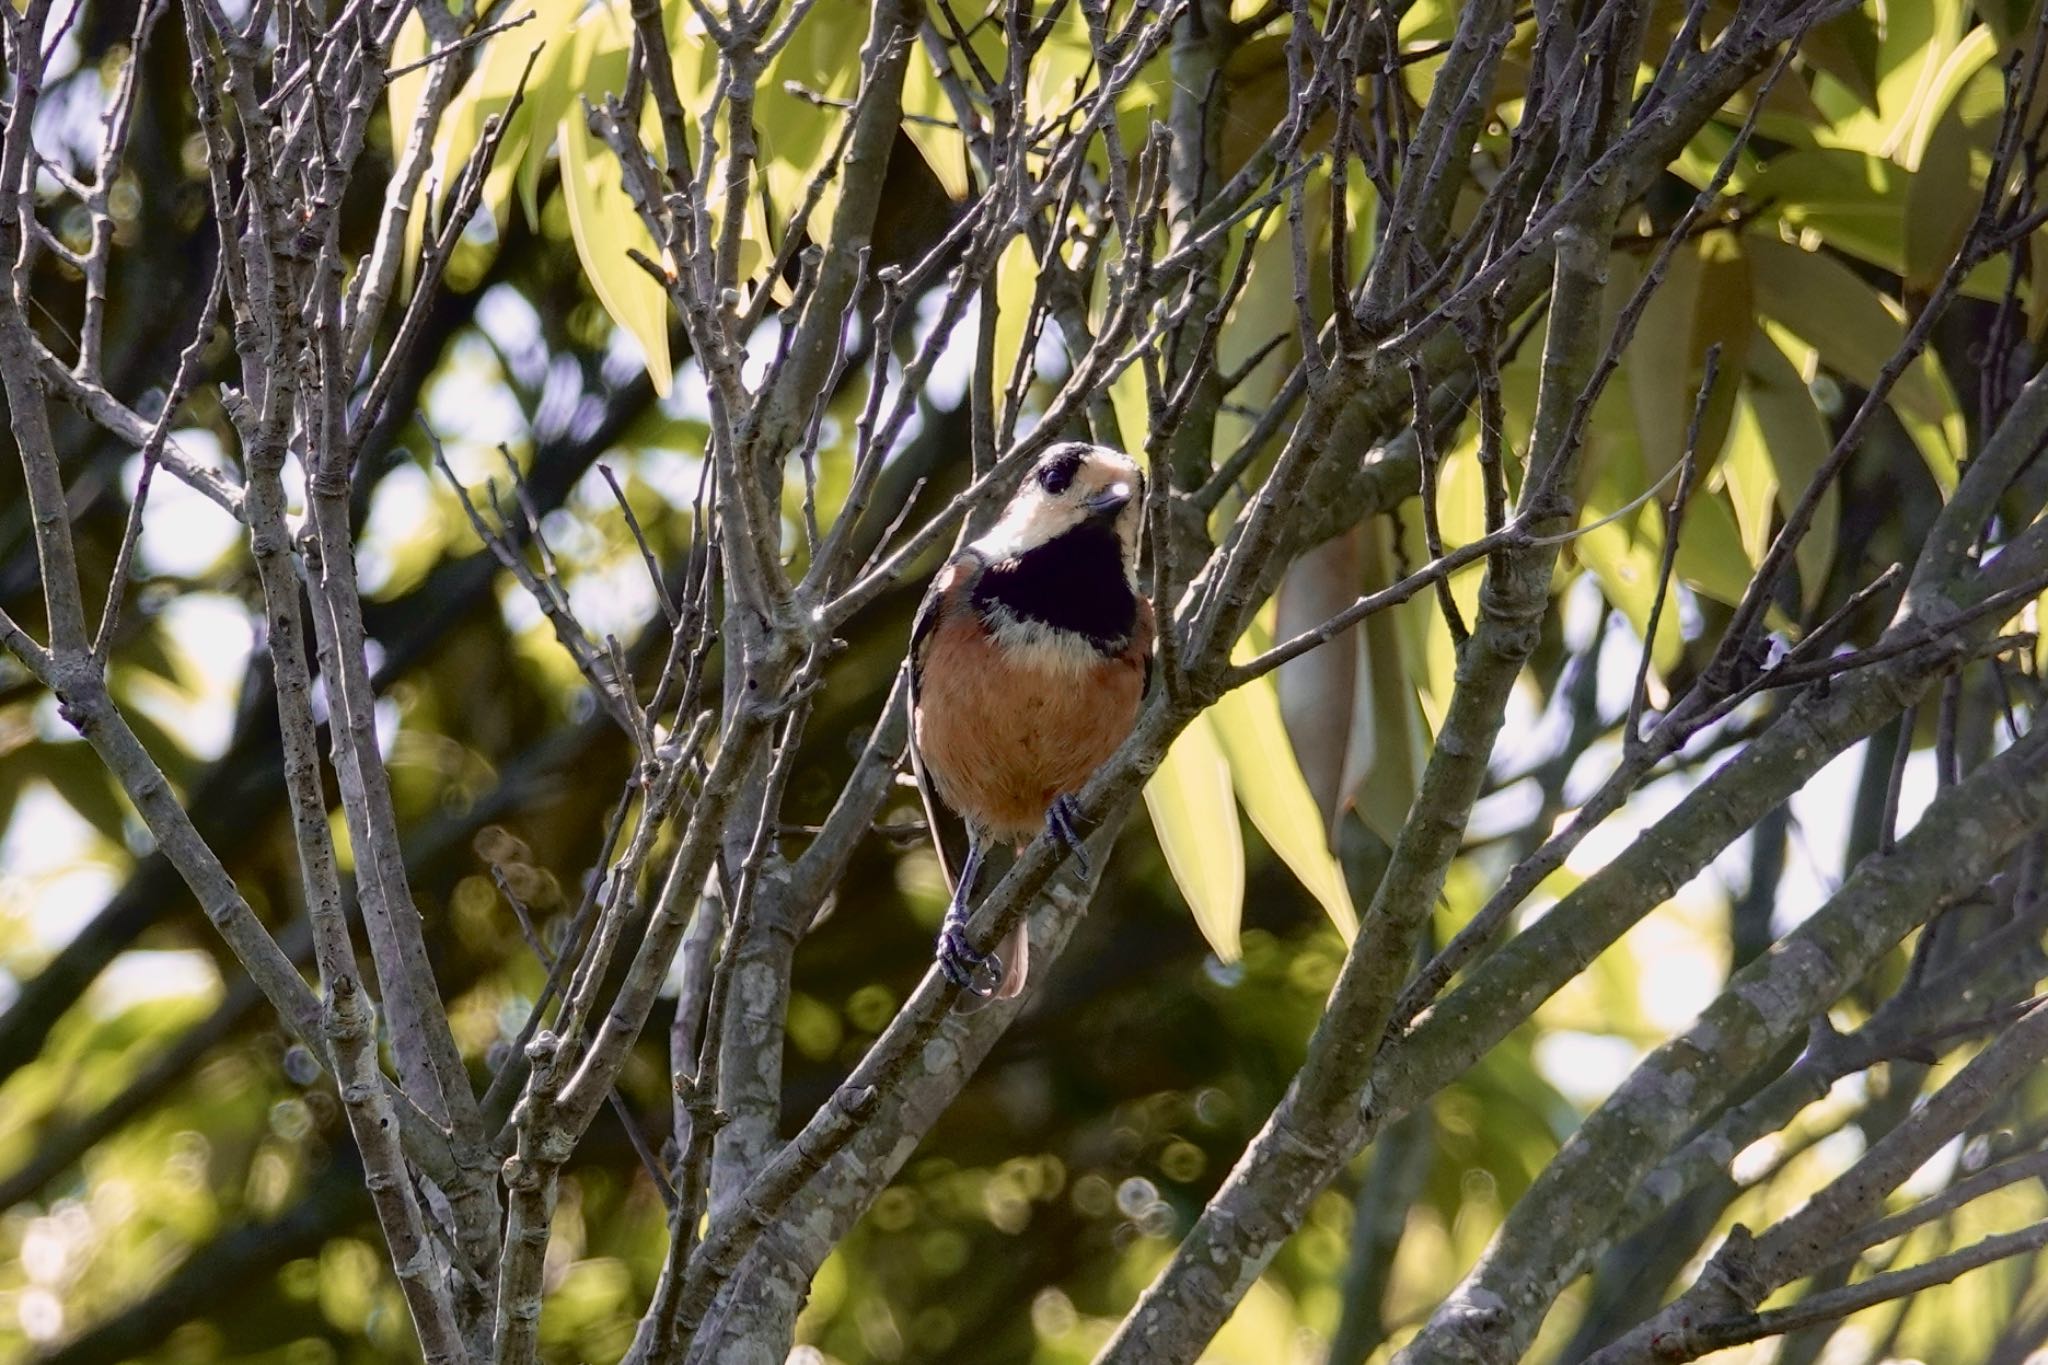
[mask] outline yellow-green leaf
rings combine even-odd
[[[1640,637],[1647,635],[1660,567],[1659,555],[1646,541],[1639,541],[1632,530],[1635,518],[1627,517],[1587,531],[1571,543],[1576,557],[1594,574],[1607,601],[1623,613]],[[1678,662],[1683,646],[1676,611],[1667,609],[1660,614],[1651,660],[1661,675]],[[1587,524],[1601,520],[1636,494],[1613,489],[1608,479],[1602,478],[1594,494],[1587,499],[1583,514]]]
[[[1816,230],[1833,246],[1896,273],[1904,267],[1903,221],[1909,174],[1889,159],[1846,148],[1832,147],[1792,151],[1772,158],[1747,188],[1750,195],[1775,202],[1780,217],[1794,226]]]
[[[1948,113],[1957,96],[1974,75],[1997,55],[1998,42],[1988,27],[1976,27],[1950,53],[1935,75],[1917,113],[1914,125],[1904,148],[1902,160],[1910,169],[1924,170],[1931,139],[1940,122]]]
[[[1235,961],[1241,953],[1240,934],[1244,880],[1242,836],[1232,795],[1231,769],[1207,713],[1201,714],[1176,739],[1145,788],[1145,800],[1160,847],[1204,937],[1222,961]]]
[[[1790,360],[1766,338],[1759,338],[1751,357],[1750,375],[1743,394],[1775,478],[1780,508],[1788,515],[1832,453],[1833,441],[1807,387]],[[1795,551],[1804,602],[1810,606],[1817,601],[1833,562],[1839,513],[1839,489],[1831,484],[1817,506],[1811,526]]]
[[[1357,931],[1357,918],[1342,872],[1328,845],[1323,821],[1298,764],[1284,726],[1273,676],[1268,674],[1219,698],[1209,716],[1227,760],[1238,800],[1267,843],[1322,906],[1347,942]],[[1271,643],[1266,632],[1255,627],[1240,639],[1233,656],[1243,663]]]
[[[1755,282],[1756,307],[1816,350],[1823,364],[1867,389],[1901,343],[1905,324],[1898,306],[1834,257],[1753,234],[1747,241],[1747,252]],[[1940,421],[1946,409],[1941,391],[1929,377],[1924,357],[1902,373],[1892,392],[1894,407],[1928,421]]]
[[[1905,407],[1896,407],[1902,425],[1915,442],[1930,473],[1945,496],[1955,488],[1967,446],[1967,431],[1959,400],[1937,357],[1930,352],[1922,356],[1917,366],[1939,398],[1933,420]]]
[[[1910,137],[1962,30],[1962,0],[1910,0],[1885,5],[1876,58],[1876,110],[1857,108],[1839,115],[1824,135],[1837,145],[1881,157],[1897,157]]]
[[[592,288],[614,321],[637,342],[657,395],[667,396],[673,373],[668,341],[668,298],[663,286],[627,255],[629,247],[654,260],[660,254],[621,183],[617,163],[586,127],[579,107],[562,117],[558,132],[562,149],[562,182],[575,246]]]
[[[965,202],[971,190],[970,171],[966,141],[958,126],[954,110],[928,60],[920,50],[908,64],[903,87],[904,131],[951,199]]]
[[[1733,605],[1741,601],[1750,584],[1754,564],[1745,547],[1726,492],[1701,490],[1694,493],[1681,526],[1675,574],[1689,585],[1724,604]],[[1656,551],[1663,553],[1660,532]]]
[[[993,349],[993,378],[999,395],[1007,389],[1025,340],[1038,281],[1038,263],[1028,238],[1020,233],[1012,238],[998,259],[995,272],[995,289],[983,292],[981,306],[996,308]],[[1135,434],[1126,430],[1124,439],[1131,440]]]
[[[408,137],[428,76],[427,68],[422,67],[391,79],[386,89],[392,141],[401,146]],[[391,66],[402,67],[417,62],[427,54],[429,37],[419,13],[416,9],[406,17],[392,46]]]

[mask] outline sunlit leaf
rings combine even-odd
[[[630,248],[653,260],[660,254],[619,180],[618,164],[587,128],[578,109],[562,117],[558,132],[562,149],[562,180],[575,245],[592,287],[614,321],[637,342],[657,395],[668,394],[673,372],[668,342],[668,298],[663,286],[627,254]]]
[[[1972,77],[1997,55],[1998,42],[1988,27],[1977,27],[1951,50],[1929,84],[1903,151],[1902,160],[1909,168],[1923,173],[1929,168],[1928,155],[1931,142],[1940,123],[1951,111],[1951,105]]]
[[[422,96],[428,73],[425,67],[391,78],[387,86],[386,96],[393,141],[400,141],[408,136]],[[407,66],[422,59],[428,51],[428,38],[424,22],[415,9],[406,16],[392,45],[390,60],[394,68]]]
[[[1207,942],[1222,961],[1236,961],[1241,954],[1240,928],[1244,885],[1244,862],[1242,836],[1232,792],[1231,768],[1207,713],[1197,716],[1173,743],[1145,788],[1145,799],[1156,836],[1169,867]]]
[[[1331,830],[1348,803],[1347,756],[1358,730],[1369,731],[1373,720],[1360,684],[1364,663],[1364,632],[1354,629],[1282,666],[1275,674],[1279,708],[1303,777],[1323,816],[1324,827]],[[1284,640],[1314,628],[1356,600],[1366,579],[1362,556],[1362,528],[1355,527],[1304,553],[1287,571],[1274,598],[1274,636]]]
[[[1728,234],[1713,234],[1701,245],[1697,295],[1692,316],[1691,346],[1682,401],[1688,425],[1698,389],[1705,376],[1705,357],[1710,349],[1720,348],[1715,383],[1702,418],[1698,452],[1703,463],[1710,462],[1724,441],[1755,328],[1755,284],[1751,265],[1740,239]],[[1646,444],[1643,476],[1652,480],[1667,471],[1682,455],[1683,435],[1675,442],[1654,453]]]
[[[1904,337],[1904,322],[1897,305],[1827,253],[1811,252],[1762,236],[1751,236],[1746,247],[1756,286],[1756,308],[1817,349],[1823,364],[1860,386],[1871,387]],[[1905,369],[1892,390],[1894,405],[1928,421],[1941,421],[1947,406],[1922,359]]]
[[[1900,155],[1935,87],[1937,77],[1962,34],[1963,0],[1915,0],[1911,3],[1885,5],[1875,59],[1875,111],[1858,106],[1845,111],[1827,110],[1837,115],[1822,135],[1839,146],[1886,159]]]
[[[1646,636],[1660,569],[1659,555],[1649,542],[1637,539],[1633,527],[1636,517],[1626,516],[1585,532],[1571,543],[1575,555],[1593,573],[1609,603],[1622,612],[1639,637]],[[1653,665],[1662,673],[1676,664],[1683,646],[1675,610],[1666,609],[1660,616],[1652,653]],[[1588,525],[1601,520],[1637,494],[1613,489],[1605,478],[1586,502],[1582,515]],[[1640,516],[1653,517],[1657,514],[1647,509]]]
[[[1833,441],[1804,381],[1784,354],[1765,338],[1760,338],[1751,355],[1750,374],[1743,396],[1759,444],[1770,466],[1781,510],[1788,515],[1832,452]],[[1840,498],[1838,487],[1830,485],[1817,506],[1811,526],[1795,551],[1805,603],[1813,605],[1825,584],[1834,555]]]
[[[1215,736],[1227,759],[1238,801],[1268,844],[1318,901],[1347,941],[1357,932],[1357,917],[1340,867],[1330,850],[1319,811],[1299,768],[1283,721],[1271,673],[1221,697],[1209,713]],[[1241,663],[1271,644],[1266,632],[1255,627],[1241,638],[1232,656]]]
[[[982,293],[982,307],[996,307],[992,353],[994,384],[999,395],[1009,383],[1028,330],[1039,274],[1037,261],[1028,238],[1021,233],[1012,238],[998,259],[995,272],[995,290]],[[1125,431],[1125,440],[1133,440],[1133,433]]]
[[[964,202],[971,191],[971,179],[966,139],[960,131],[954,110],[922,50],[908,63],[903,87],[904,131],[951,199]]]
[[[1657,476],[1680,458],[1699,376],[1692,321],[1701,273],[1698,251],[1687,245],[1672,255],[1663,285],[1651,295],[1624,358],[1626,386],[1646,466]],[[1642,273],[1625,260],[1613,264],[1617,284],[1633,291]]]
[[[1896,273],[1904,268],[1903,217],[1910,174],[1885,158],[1846,148],[1825,148],[1816,150],[1796,150],[1772,158],[1746,189],[1751,195],[1772,201],[1781,217],[1794,226],[1820,232],[1829,244]]]
[[[1901,422],[1919,450],[1930,474],[1945,495],[1955,489],[1968,448],[1967,429],[1958,398],[1937,358],[1931,354],[1922,357],[1919,368],[1941,400],[1936,415],[1931,419],[1912,409],[1898,408]]]
[[[1674,572],[1684,582],[1720,602],[1731,605],[1740,602],[1750,583],[1754,564],[1745,547],[1725,491],[1695,490],[1682,523]]]
[[[1877,78],[1878,36],[1871,15],[1861,11],[1852,11],[1811,27],[1800,39],[1799,52],[1808,62],[1838,82],[1846,93],[1866,109],[1874,113],[1878,104]]]

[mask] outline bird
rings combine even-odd
[[[1088,867],[1074,796],[1131,732],[1150,679],[1155,620],[1153,604],[1138,590],[1136,570],[1144,478],[1134,459],[1110,447],[1070,440],[1051,446],[1037,459],[991,529],[956,552],[936,575],[915,618],[910,645],[911,766],[942,865],[947,865],[933,799],[955,812],[967,827],[968,845],[938,937],[937,959],[947,978],[980,999],[1014,997],[1022,992],[1028,970],[1026,928],[1021,922],[995,954],[977,953],[966,940],[969,903],[988,846],[1002,840],[1020,850],[1044,828]]]

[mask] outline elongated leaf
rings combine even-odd
[[[1351,784],[1346,781],[1349,752],[1355,732],[1371,729],[1371,713],[1359,684],[1364,667],[1364,632],[1354,630],[1282,666],[1275,675],[1281,715],[1303,777],[1322,814],[1325,829],[1333,829],[1347,804]],[[1357,599],[1365,579],[1362,557],[1362,528],[1354,527],[1302,555],[1288,570],[1274,599],[1274,636],[1284,640],[1315,627]]]
[[[1720,352],[1713,392],[1709,396],[1701,425],[1698,454],[1702,464],[1710,464],[1725,440],[1755,329],[1755,284],[1753,268],[1739,238],[1729,234],[1713,234],[1700,247],[1700,269],[1683,399],[1688,424],[1700,384],[1705,378],[1705,354],[1718,345]],[[1674,443],[1654,452],[1645,446],[1643,476],[1652,481],[1678,462],[1682,454],[1683,431]]]
[[[386,94],[393,143],[401,144],[407,138],[421,99],[428,73],[424,67],[390,79]],[[424,57],[428,49],[428,38],[423,20],[416,9],[406,17],[393,44],[390,58],[393,68],[410,65]]]
[[[539,227],[539,182],[550,152],[555,147],[560,120],[569,113],[577,91],[585,86],[590,58],[589,45],[574,22],[575,5],[570,4],[570,21],[538,60],[527,87],[525,102],[530,108],[530,122],[521,147],[504,150],[492,179],[509,166],[513,173],[513,188],[530,227]],[[499,184],[487,183],[486,195],[501,192]]]
[[[822,0],[811,7],[758,86],[754,114],[761,169],[778,228],[801,205],[812,181],[827,161],[846,113],[833,105],[854,96],[860,66],[849,57],[860,50],[868,23],[870,6],[851,0]],[[829,223],[838,203],[836,183],[827,185],[816,211],[815,226]],[[929,65],[919,56],[910,65]]]
[[[1759,563],[1769,546],[1772,534],[1774,501],[1777,490],[1777,476],[1766,441],[1758,425],[1753,407],[1746,401],[1739,407],[1721,467],[1722,482],[1731,504],[1740,533],[1743,555],[1751,565]]]
[[[1636,517],[1625,517],[1585,533],[1571,543],[1574,554],[1595,576],[1607,601],[1623,613],[1640,638],[1647,635],[1660,565],[1658,552],[1649,542],[1637,538],[1634,528],[1636,520],[1656,517],[1647,509]],[[1651,661],[1661,675],[1678,662],[1683,646],[1676,612],[1668,609],[1660,615]],[[1583,515],[1588,524],[1600,520],[1637,494],[1616,489],[1604,477],[1586,502]]]
[[[1903,217],[1910,175],[1892,161],[1863,151],[1840,147],[1792,151],[1771,159],[1748,187],[1749,194],[1774,201],[1786,223],[1820,232],[1831,245],[1896,273],[1904,269]]]
[[[903,90],[904,130],[950,198],[956,201],[966,201],[972,186],[966,140],[959,129],[954,110],[928,60],[921,53],[907,65]]]
[[[1927,145],[1927,156],[1913,178],[1908,197],[1905,226],[1906,262],[1905,280],[1908,287],[1925,293],[1937,285],[1963,244],[1978,210],[1980,193],[1973,190],[1972,151],[1979,139],[1953,110],[1940,119]]]
[[[1222,697],[1210,711],[1211,722],[1226,757],[1238,800],[1267,843],[1318,901],[1347,941],[1357,934],[1357,918],[1342,871],[1331,852],[1318,809],[1298,765],[1282,719],[1274,678],[1269,674]],[[1233,655],[1241,662],[1271,644],[1267,632],[1253,628],[1240,641]]]
[[[1810,28],[1800,40],[1799,53],[1815,67],[1831,76],[1861,107],[1875,113],[1878,101],[1877,78],[1878,36],[1871,15],[1861,11],[1853,11]]]
[[[1807,387],[1789,359],[1765,338],[1759,338],[1752,352],[1744,400],[1753,415],[1755,428],[1775,478],[1779,508],[1788,516],[1832,451],[1833,441]],[[1800,576],[1803,601],[1811,607],[1825,585],[1835,550],[1840,498],[1837,486],[1829,487],[1818,506],[1809,530],[1797,548],[1795,558]]]
[[[1904,148],[1902,159],[1909,169],[1923,171],[1927,169],[1927,153],[1938,125],[1948,114],[1965,85],[1997,55],[1998,42],[1988,27],[1977,27],[1950,51],[1942,65],[1935,73],[1918,110],[1913,128]]]
[[[1750,583],[1754,564],[1747,553],[1726,492],[1701,489],[1694,493],[1681,529],[1675,574],[1688,585],[1724,604],[1733,605],[1741,600]],[[1657,550],[1661,556],[1661,532]]]
[[[980,306],[996,308],[993,350],[993,381],[998,395],[1007,389],[1027,332],[1039,274],[1038,264],[1028,239],[1020,233],[1012,239],[997,260],[994,291],[983,290]],[[1126,442],[1133,440],[1133,433],[1125,431]]]
[[[1345,758],[1343,789],[1367,827],[1391,845],[1402,827],[1419,786],[1429,744],[1420,689],[1434,676],[1446,680],[1437,695],[1446,701],[1455,658],[1447,626],[1431,595],[1424,594],[1395,610],[1370,615],[1361,625],[1363,644],[1358,685],[1364,717],[1353,722]],[[1395,576],[1388,525],[1373,517],[1361,525],[1361,560],[1365,575],[1363,592],[1390,585]],[[1432,656],[1418,661],[1417,633]]]
[[[1904,320],[1896,305],[1835,258],[1754,234],[1747,242],[1747,254],[1753,272],[1756,308],[1817,350],[1823,364],[1855,383],[1869,388],[1904,337]],[[1906,369],[1891,392],[1895,406],[1927,421],[1941,421],[1947,409],[1941,391],[1929,377],[1924,359]]]
[[[1655,477],[1680,458],[1698,376],[1693,344],[1693,316],[1701,272],[1697,248],[1687,243],[1671,257],[1663,285],[1651,295],[1625,356],[1623,373],[1645,463]],[[1644,272],[1637,262],[1619,257],[1612,265],[1616,286],[1633,292]]]
[[[1221,961],[1234,962],[1241,955],[1240,930],[1244,884],[1243,840],[1233,799],[1230,766],[1206,712],[1195,719],[1173,743],[1143,792],[1153,827],[1169,867],[1204,936]]]
[[[1838,117],[1824,135],[1839,146],[1878,157],[1898,157],[1911,135],[1934,89],[1937,77],[1962,34],[1963,0],[1912,0],[1885,5],[1875,60],[1876,82],[1876,109],[1827,110]]]
[[[657,395],[667,396],[674,373],[668,343],[668,300],[664,288],[627,254],[630,247],[653,259],[659,252],[619,180],[619,168],[606,149],[593,137],[576,108],[562,118],[558,131],[562,149],[562,181],[574,243],[591,285],[613,320],[637,342]]]
[[[1898,409],[1901,423],[1914,440],[1931,475],[1945,495],[1955,488],[1967,449],[1967,432],[1958,397],[1937,357],[1931,353],[1921,358],[1920,368],[1941,400],[1937,416],[1931,421],[1912,410]]]

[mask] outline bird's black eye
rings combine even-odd
[[[1058,496],[1067,491],[1081,464],[1081,453],[1077,450],[1062,452],[1046,460],[1037,471],[1037,479],[1042,489],[1049,495]]]

